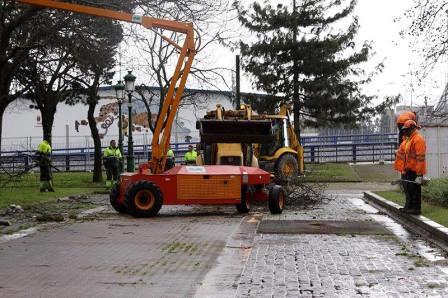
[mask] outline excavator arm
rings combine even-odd
[[[160,35],[163,39],[178,49],[180,54],[162,106],[161,113],[158,118],[153,135],[152,146],[152,156],[149,162],[149,167],[152,173],[157,174],[163,172],[167,158],[166,154],[169,148],[171,129],[180,102],[196,51],[195,49],[194,32],[193,24],[169,20],[160,19],[117,11],[70,3],[53,0],[14,0],[17,2],[45,8],[58,9],[83,14],[101,17],[109,19],[139,24],[148,29],[157,28],[185,34],[185,39],[182,47],[166,36]]]

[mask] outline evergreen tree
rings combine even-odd
[[[295,129],[299,134],[299,114],[306,115],[303,122],[309,126],[319,126],[337,123],[347,125],[353,125],[376,110],[370,107],[372,98],[361,91],[361,86],[370,81],[370,75],[360,69],[360,65],[370,59],[371,45],[366,42],[360,47],[356,47],[354,40],[359,28],[358,20],[353,14],[357,0],[292,0],[289,6],[280,4],[274,7],[266,2],[263,6],[255,1],[248,10],[235,2],[240,21],[247,29],[256,34],[257,41],[253,42],[240,41],[244,69],[254,77],[256,87],[272,95],[284,95],[284,101],[294,104]]]

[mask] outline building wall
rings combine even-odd
[[[41,116],[39,110],[34,110],[29,108],[30,102],[26,100],[18,100],[7,108],[3,121],[3,127],[2,150],[6,151],[10,150],[27,149],[34,147],[42,138],[42,128],[38,120]],[[88,106],[81,104],[71,106],[64,104],[59,104],[57,108],[53,129],[53,147],[58,148],[66,148],[66,128],[68,125],[68,135],[71,148],[78,147],[92,146],[90,135],[90,130],[87,124],[79,126],[79,131],[75,130],[75,121],[87,120],[87,114]],[[177,119],[178,125],[173,125],[171,136],[171,142],[184,142],[185,136],[190,135],[193,141],[197,141],[199,136],[196,128],[196,120],[202,117],[207,111],[215,108],[218,103],[222,104],[227,109],[232,109],[232,104],[230,98],[226,93],[210,92],[198,96],[197,105],[188,105],[180,107]],[[103,145],[109,144],[110,139],[118,139],[118,118],[116,114],[114,122],[107,130],[102,127],[103,123],[97,123],[100,134],[104,134]],[[115,92],[109,88],[100,91],[100,100],[95,112],[95,116],[99,116],[101,107],[116,102],[115,96]],[[134,141],[136,145],[143,144],[150,144],[152,137],[151,131],[147,129],[143,129],[139,132],[133,131]],[[136,101],[133,106],[137,113],[145,112],[143,104]],[[123,114],[127,114],[127,104],[122,104]],[[158,105],[153,105],[151,110],[158,111]]]
[[[448,126],[426,126],[421,129],[421,134],[425,137],[427,145],[427,151],[426,155],[427,165],[427,176],[431,178],[437,178],[448,177]]]

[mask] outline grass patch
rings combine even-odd
[[[448,227],[448,208],[431,204],[425,201],[422,201],[422,215],[429,218],[434,221],[444,226]],[[375,193],[385,198],[390,201],[394,202],[404,207],[405,199],[405,195],[398,191],[379,191]]]
[[[389,164],[357,164],[352,166],[356,173],[363,181],[368,182],[390,182],[398,178],[397,172],[393,170],[393,165]]]
[[[428,185],[422,188],[422,197],[427,201],[435,205],[439,205],[441,206],[448,207],[448,179],[446,178],[442,178],[440,179],[434,179],[430,181]]]
[[[0,190],[0,211],[12,204],[18,204],[25,208],[29,207],[36,204],[45,203],[54,201],[58,198],[74,195],[89,194],[104,191],[104,184],[91,183],[92,173],[54,173],[53,177],[55,192],[51,192],[43,193],[39,192],[39,174],[25,174],[21,179],[7,185]]]
[[[345,163],[327,163],[323,164],[306,164],[306,173],[305,182],[360,182],[362,181],[351,166]]]

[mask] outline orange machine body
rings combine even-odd
[[[148,181],[152,182],[158,186],[163,193],[163,205],[196,204],[204,205],[227,204],[237,204],[241,202],[241,190],[243,185],[260,186],[270,184],[271,174],[258,168],[239,166],[177,166],[161,174],[151,174],[145,164],[141,164],[137,173],[125,173],[121,175],[119,197],[118,202],[124,205],[126,193],[134,183],[142,181]],[[268,201],[267,195],[263,192],[258,191],[254,196],[254,200],[261,201]]]

